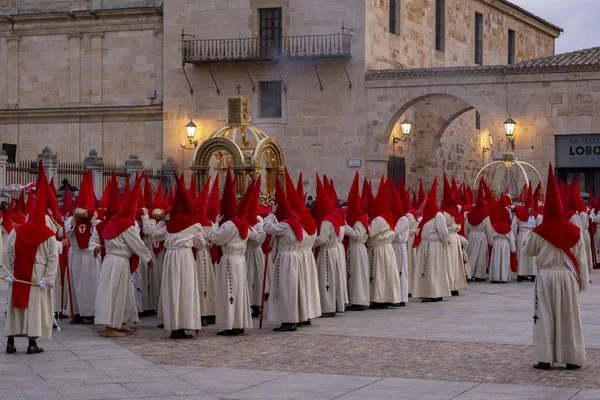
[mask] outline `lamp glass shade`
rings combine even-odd
[[[513,137],[515,128],[516,127],[516,123],[510,116],[504,123],[505,135],[510,139]]]
[[[401,129],[404,136],[409,136],[412,126],[412,125],[406,118],[401,124]]]
[[[196,125],[194,124],[192,120],[190,120],[190,121],[186,126],[188,140],[189,138],[190,140],[194,138],[196,129]]]

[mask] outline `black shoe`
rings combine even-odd
[[[521,282],[526,279],[525,278],[524,276],[523,276],[517,276],[517,282]]]
[[[496,284],[500,282],[497,281],[490,281],[491,284]]]
[[[451,296],[459,296],[459,292],[458,290],[455,290],[451,291]]]
[[[243,329],[233,329],[234,333],[235,332],[239,335],[244,334],[245,332],[245,330]]]
[[[422,301],[420,302],[427,303],[432,302],[436,302],[437,300],[438,299],[428,298],[424,298],[420,300]]]
[[[225,330],[223,331],[217,332],[217,335],[220,336],[236,336],[239,334],[234,330]]]
[[[251,316],[252,318],[256,318],[260,317],[260,307],[258,306],[251,306],[252,310],[252,314]]]
[[[389,303],[388,302],[389,306],[394,307],[400,307],[402,306],[401,303]]]
[[[6,353],[8,354],[12,354],[17,352],[16,347],[12,344],[8,343],[6,347]]]
[[[210,316],[206,316],[207,321],[209,325],[215,325],[216,321],[216,316],[212,315]]]
[[[201,323],[202,327],[204,327],[208,326],[208,322],[206,317],[201,317]]]
[[[443,297],[438,297],[440,298],[434,299],[435,302],[439,302],[443,301]]]
[[[269,293],[265,293],[264,298],[265,302],[268,301],[269,297]]]
[[[36,345],[29,345],[27,350],[27,354],[38,354],[43,352],[44,350]]]
[[[138,317],[141,318],[147,317],[148,315],[148,311],[144,311],[140,313],[138,313]]]
[[[312,324],[311,320],[309,318],[309,320],[302,322],[301,326],[302,325],[307,326],[311,326]]]
[[[507,283],[507,281],[503,281],[500,283],[505,284]]]
[[[186,330],[181,329],[172,331],[171,332],[170,338],[173,339],[190,339],[194,336],[188,334],[187,335],[185,331]]]
[[[581,365],[573,364],[566,364],[566,369],[569,370],[574,370],[581,369],[582,366]]]
[[[366,306],[362,305],[351,305],[346,308],[346,311],[364,311],[366,308]]]
[[[388,304],[386,303],[380,303],[372,302],[370,306],[371,309],[386,309],[388,308]]]
[[[530,278],[531,282],[535,282],[536,276],[530,276]]]
[[[397,306],[404,307],[406,306],[406,302],[401,302],[398,304],[399,305]]]
[[[335,317],[336,315],[335,311],[330,313],[322,313],[321,318],[326,318]]]
[[[279,328],[274,328],[273,330],[277,332],[292,332],[297,330],[297,328],[296,324],[283,323]]]
[[[533,365],[535,366],[532,366],[536,369],[546,370],[550,370],[551,368],[551,364],[549,363],[539,362]]]
[[[412,294],[410,292],[408,295],[408,298],[412,298]]]
[[[84,320],[81,316],[77,315],[76,314],[73,320],[72,319],[72,324],[83,324]]]
[[[162,324],[157,325],[157,328],[162,329],[164,329],[164,323],[160,323]]]

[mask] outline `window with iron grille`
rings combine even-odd
[[[399,34],[399,13],[398,0],[390,0],[389,11],[389,32],[393,34]]]
[[[479,112],[477,111],[476,110],[475,121],[475,128],[478,130],[482,129],[481,128],[481,116]]]
[[[513,64],[515,61],[515,31],[514,31],[510,29],[508,31],[508,64]]]
[[[483,65],[483,14],[475,12],[475,64]]]
[[[445,39],[445,0],[436,0],[435,19],[435,46],[436,50],[440,51],[444,51]]]
[[[260,47],[260,55],[263,57],[272,57],[281,55],[282,33],[282,8],[266,8],[264,9],[259,9],[259,23],[260,29],[259,33]]]
[[[259,99],[260,107],[260,118],[282,118],[282,100],[281,81],[259,81],[260,87]]]

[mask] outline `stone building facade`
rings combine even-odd
[[[426,153],[436,160],[435,171],[447,170],[462,179],[470,179],[485,162],[480,153],[492,120],[477,117],[474,105],[466,106],[452,98],[435,100],[435,105],[417,101],[390,121],[379,121],[388,137],[374,140],[373,116],[379,103],[385,103],[397,93],[371,98],[364,72],[375,70],[508,64],[552,55],[561,29],[504,0],[168,0],[0,0],[0,32],[0,143],[17,144],[17,158],[33,158],[46,143],[65,143],[56,147],[63,160],[82,160],[93,147],[106,162],[118,162],[134,153],[158,166],[170,155],[185,169],[192,164],[193,149],[187,139],[185,126],[191,119],[198,126],[195,139],[200,141],[226,122],[227,99],[238,94],[249,98],[252,123],[280,142],[291,173],[303,172],[312,190],[315,170],[336,178],[343,196],[357,167],[373,179],[390,164],[404,161],[409,183],[434,164],[423,163],[418,143],[432,143]],[[280,35],[284,57],[255,57],[256,52],[266,51],[260,39],[264,35]],[[413,124],[412,139],[395,144],[393,139],[400,136],[398,122],[407,116]],[[350,47],[338,57],[332,57],[326,46],[339,46],[338,40],[349,41]],[[439,132],[439,120],[449,120],[439,114],[457,115]],[[221,61],[223,53],[234,50],[235,60]],[[182,69],[182,51],[194,52]],[[401,87],[400,91],[413,91],[412,87]],[[214,42],[183,42],[210,39]],[[300,57],[307,47],[310,56]],[[265,24],[278,28],[264,30]]]

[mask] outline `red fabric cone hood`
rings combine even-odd
[[[423,180],[419,179],[419,190],[418,197],[417,201],[418,201],[418,208],[422,205],[425,200],[425,193],[422,181]]]
[[[396,222],[402,217],[406,215],[397,189],[391,177],[392,176],[388,176],[387,182],[388,198],[389,209],[393,217]]]
[[[424,203],[423,213],[423,217],[418,226],[416,235],[413,244],[413,248],[415,248],[420,244],[421,240],[421,235],[423,226],[428,222],[434,218],[439,211],[436,201],[437,193],[437,177],[436,177],[428,194]]]
[[[217,174],[213,183],[210,193],[208,197],[208,201],[206,207],[206,215],[211,221],[215,221],[220,212],[220,203],[219,196],[220,198],[219,185],[219,175]]]
[[[339,235],[341,224],[342,226],[341,217],[337,213],[329,196],[317,173],[316,177],[317,183],[317,197],[315,207],[315,222],[319,233],[320,231],[322,222],[326,220],[332,223],[335,229],[336,235]]]
[[[287,198],[286,193],[280,180],[277,176],[275,195],[275,201],[277,205],[275,215],[279,223],[284,223],[288,224],[294,233],[298,241],[302,241],[303,239],[304,232],[301,221],[297,214],[292,209]]]
[[[206,226],[211,226],[212,222],[206,215],[206,207],[211,179],[209,178],[205,183],[200,193],[197,198],[195,206],[196,206],[196,219],[201,225]]]
[[[14,224],[12,220],[15,203],[14,199],[12,200],[11,200],[2,218],[2,225],[7,233],[10,234],[14,228]]]
[[[259,208],[259,202],[261,191],[262,176],[260,174],[257,179],[253,182],[251,195],[248,201],[247,206],[243,215],[246,220],[250,226],[254,226],[258,222]]]
[[[383,218],[389,225],[390,229],[394,230],[395,228],[396,222],[389,208],[388,199],[388,188],[383,175],[381,177],[377,195],[374,200],[372,213],[370,216],[372,222],[375,218],[379,217]]]
[[[285,170],[286,188],[286,197],[289,204],[292,209],[296,214],[300,220],[303,228],[309,235],[314,235],[317,231],[317,227],[315,222],[313,218],[309,213],[305,206],[303,198],[299,197],[297,191],[294,187],[293,182],[286,168]]]
[[[196,206],[187,191],[184,180],[176,177],[176,189],[175,198],[170,211],[170,219],[166,226],[167,232],[172,233],[178,233],[197,223],[195,216],[196,212]]]
[[[154,199],[152,204],[154,209],[159,209],[164,210],[165,206],[163,198],[163,186],[162,181],[160,181],[155,194]]]
[[[469,212],[467,215],[467,219],[472,226],[479,226],[488,215],[488,211],[484,199],[483,180],[480,180],[476,202],[474,207]]]
[[[141,178],[137,178],[133,188],[128,196],[121,205],[119,212],[108,222],[103,232],[105,240],[110,240],[115,238],[131,227],[135,225],[135,217],[138,200],[140,196],[141,186]]]
[[[231,169],[228,167],[223,194],[221,201],[221,214],[223,217],[221,224],[230,221],[235,224],[238,229],[240,237],[244,240],[248,237],[250,227],[243,217],[238,212],[236,194],[234,183],[231,173]]]
[[[301,171],[299,174],[299,175],[296,189],[298,198],[302,201],[303,205],[305,204],[305,194],[304,189],[303,176]]]
[[[347,210],[346,220],[348,225],[353,228],[357,221],[361,222],[368,232],[369,230],[369,225],[367,216],[361,206],[361,199],[359,195],[359,175],[357,170],[348,196],[347,206],[348,212]]]
[[[444,178],[443,197],[440,205],[440,209],[445,212],[452,216],[457,224],[461,224],[461,219],[459,211],[453,193],[452,189],[448,181],[445,172],[443,176]]]

